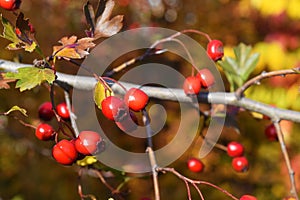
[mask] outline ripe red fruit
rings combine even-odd
[[[240,172],[246,172],[248,170],[249,166],[249,164],[247,158],[243,156],[239,157],[237,157],[233,158],[232,162],[232,166],[235,171]]]
[[[233,141],[234,142],[230,142],[227,146],[227,154],[231,157],[237,157],[242,156],[244,152],[244,148],[243,145],[237,142]]]
[[[124,97],[124,101],[127,106],[132,110],[135,111],[139,111],[143,109],[144,109],[148,102],[149,98],[147,94],[141,90],[137,88],[130,88],[126,93]]]
[[[70,113],[67,107],[66,103],[61,103],[56,106],[57,114],[61,117],[65,119],[69,119],[70,117]]]
[[[198,94],[200,92],[201,88],[201,81],[199,77],[195,76],[190,76],[186,78],[183,85],[183,89],[185,93],[185,94],[189,95]]]
[[[54,130],[53,130],[52,126],[49,125],[44,123],[40,123],[42,124],[39,124],[35,131],[35,133],[36,137],[40,140],[46,141],[52,139],[54,134]]]
[[[122,121],[126,116],[128,114],[128,110],[123,100],[115,96],[110,96],[106,98],[101,102],[102,110],[102,112],[105,117],[110,120],[118,121]]]
[[[198,172],[202,172],[204,168],[204,164],[201,162],[202,161],[196,158],[190,158],[187,163],[188,167],[190,171],[198,173]]]
[[[15,10],[19,8],[21,3],[21,0],[0,0],[0,7],[1,7],[7,10],[11,10],[9,11]]]
[[[128,115],[124,118],[125,119],[119,122],[116,122],[116,124],[123,132],[128,133],[132,132],[137,129],[138,125],[137,126],[138,122],[138,121],[134,113],[133,112],[129,112],[129,114],[126,114]]]
[[[52,155],[55,160],[59,163],[65,165],[70,165],[75,161],[76,161],[78,154],[75,147],[74,142],[64,139],[60,141],[57,144],[53,146],[52,151]]]
[[[270,124],[270,125],[266,127],[265,132],[266,137],[271,141],[278,141],[277,132],[275,127],[274,124]]]
[[[224,57],[224,52],[223,43],[219,40],[212,40],[208,43],[207,48],[207,53],[210,58],[215,61],[222,59],[223,55]]]
[[[242,200],[257,200],[257,198],[251,195],[244,195],[239,199]]]
[[[98,133],[91,131],[82,131],[76,139],[75,142],[75,147],[78,152],[84,155],[90,155],[99,153],[103,151],[104,149],[104,143],[101,137]]]
[[[212,73],[206,68],[199,70],[198,75],[197,73],[197,77],[201,80],[201,86],[204,88],[208,88],[212,86],[215,82],[215,79]]]
[[[54,113],[52,109],[52,105],[51,102],[43,102],[45,103],[41,104],[38,110],[38,114],[40,119],[47,121],[49,121],[54,117]]]

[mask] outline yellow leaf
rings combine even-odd
[[[102,108],[101,104],[104,99],[109,96],[113,96],[114,94],[112,90],[111,90],[107,84],[100,81],[98,81],[94,89],[94,101],[96,105],[97,105],[99,109],[103,109]]]

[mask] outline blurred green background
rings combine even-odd
[[[230,0],[162,0],[163,10],[151,8],[148,3],[152,0],[116,0],[115,14],[124,14],[124,30],[137,27],[152,26],[164,27],[176,30],[191,29],[197,29],[208,33],[211,37],[223,41],[225,48],[225,56],[233,56],[232,47],[241,42],[253,46],[253,51],[261,54],[258,66],[252,76],[265,71],[285,69],[300,65],[300,0],[294,0]],[[249,113],[243,110],[237,117],[240,135],[232,128],[225,128],[219,142],[225,145],[232,140],[236,140],[244,144],[247,156],[250,162],[250,171],[242,174],[234,172],[231,167],[231,160],[226,153],[216,149],[203,159],[205,166],[204,172],[197,174],[187,171],[186,162],[189,156],[196,156],[196,151],[192,149],[171,165],[186,176],[211,182],[227,190],[237,196],[249,193],[254,195],[261,200],[281,199],[288,195],[289,183],[287,172],[278,142],[269,142],[264,135],[264,128],[272,122],[266,120],[256,119]],[[26,200],[35,199],[80,199],[77,193],[77,176],[78,166],[66,167],[57,164],[51,157],[51,143],[37,141],[33,130],[23,126],[11,118],[0,117],[0,199]],[[74,34],[80,37],[84,37],[85,24],[82,9],[85,1],[73,0],[23,0],[21,10],[34,26],[36,30],[36,37],[45,55],[51,55],[53,47],[62,36],[70,36]],[[299,81],[298,76],[269,78],[246,92],[247,97],[282,108],[300,110]],[[35,125],[39,123],[37,112],[39,106],[42,102],[50,100],[47,87],[38,87],[31,91],[20,93],[16,89],[6,90],[0,90],[1,112],[7,110],[14,105],[18,105],[27,109],[29,118],[23,119]],[[285,121],[281,122],[293,166],[296,173],[296,181],[300,183],[300,144],[299,125]],[[170,174],[159,176],[162,199],[188,199],[184,183]],[[152,178],[148,177],[135,178],[128,182],[124,189],[130,191],[125,199],[140,199],[144,197],[153,198]],[[109,191],[96,177],[85,175],[82,181],[84,193],[93,193],[99,199],[107,199],[111,196]],[[17,60],[26,63],[31,63],[39,55],[26,53],[22,51],[9,51],[4,48],[9,42],[1,38],[0,43],[0,59]],[[208,186],[199,186],[206,199],[229,199],[223,194]],[[165,102],[166,107],[175,110],[170,112],[168,123],[176,123],[180,120],[176,116],[177,103]],[[77,68],[61,61],[58,65],[58,70],[69,73],[76,73]],[[14,22],[15,15],[2,9],[0,12],[7,18]],[[178,62],[176,67],[188,75],[189,71]],[[63,101],[62,91],[57,91],[56,98],[57,102]],[[116,186],[121,182],[117,179],[108,178],[109,183]],[[205,47],[207,43],[204,38],[193,36]],[[171,134],[172,130],[166,128],[164,135]],[[97,1],[89,1],[95,6]],[[195,199],[200,199],[193,191]],[[57,126],[56,122],[52,122],[53,126]],[[201,145],[199,140],[195,145]]]

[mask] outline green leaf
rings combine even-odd
[[[1,15],[0,16],[1,22],[4,28],[3,30],[3,34],[0,36],[2,37],[9,40],[14,43],[18,43],[19,42],[19,38],[17,36],[15,32],[15,29],[11,23],[5,18]]]
[[[99,81],[98,81],[94,89],[94,101],[98,108],[101,109],[102,109],[102,108],[101,104],[104,99],[109,96],[113,96],[114,94],[112,90],[110,88],[105,82]]]
[[[11,109],[4,113],[6,115],[10,114],[11,112],[18,111],[22,113],[23,115],[27,117],[28,115],[27,116],[27,111],[25,109],[21,108],[18,106],[13,106]]]
[[[45,81],[46,81],[50,84],[52,84],[55,79],[55,75],[53,70],[49,69],[42,69],[34,67],[23,67],[25,68],[20,68],[19,67],[18,72],[7,72],[4,76],[5,79],[17,79],[16,88],[19,88],[22,93],[25,90],[29,90],[35,87]]]

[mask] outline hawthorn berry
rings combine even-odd
[[[102,110],[102,112],[105,117],[110,120],[118,121],[122,121],[126,116],[128,114],[128,110],[126,104],[125,106],[125,102],[121,99],[115,96],[110,96],[106,98],[101,102]]]
[[[185,94],[189,95],[198,94],[200,92],[201,88],[201,81],[199,77],[195,76],[190,76],[186,78],[183,85],[183,89],[185,93]]]
[[[75,161],[76,161],[78,154],[75,147],[74,142],[64,139],[60,141],[55,145],[53,146],[52,151],[52,155],[55,160],[59,163],[65,165],[70,165]]]
[[[101,137],[98,133],[91,131],[82,131],[78,136],[75,141],[75,147],[78,152],[84,155],[90,155],[99,153],[103,151],[104,149],[104,143]]]
[[[134,113],[129,111],[129,114],[126,115],[124,119],[124,120],[117,122],[116,123],[116,124],[122,131],[126,133],[128,132],[132,132],[137,129],[138,125],[137,126],[138,122],[137,118]]]
[[[234,142],[230,142],[227,146],[227,154],[231,157],[237,157],[242,156],[244,152],[244,148],[243,145],[237,142],[233,141]]]
[[[249,164],[247,158],[243,156],[239,156],[241,157],[237,157],[233,158],[232,162],[232,166],[235,171],[240,172],[246,172],[248,170],[249,166]]]
[[[244,195],[238,200],[257,200],[257,198],[251,195]]]
[[[140,111],[143,109],[144,109],[148,102],[149,98],[147,94],[141,90],[137,88],[130,88],[126,93],[124,97],[125,104],[132,110],[135,111]]]
[[[201,81],[201,86],[204,88],[208,88],[212,86],[215,82],[215,79],[213,75],[210,70],[209,70],[206,68],[199,70],[198,74],[197,72],[197,78],[198,76]]]
[[[276,129],[274,125],[275,124],[271,124],[267,126],[265,130],[265,134],[268,139],[268,140],[273,141],[278,141],[278,138]]]
[[[224,56],[224,52],[223,43],[219,40],[212,40],[208,43],[207,48],[207,53],[210,58],[214,61],[220,60]]]
[[[40,123],[42,124],[39,124],[35,131],[35,133],[36,137],[40,140],[46,141],[52,139],[54,134],[54,130],[53,130],[52,126],[48,125],[50,124]]]
[[[20,7],[21,1],[22,0],[0,0],[0,7],[4,8],[4,9],[12,11],[18,9]]]
[[[190,171],[198,173],[198,172],[202,172],[204,168],[204,164],[201,162],[202,161],[196,158],[190,158],[187,163],[188,167],[188,168]]]
[[[66,103],[61,103],[56,106],[57,114],[64,119],[69,119],[70,117],[70,113],[67,107]]]
[[[39,118],[45,121],[49,121],[54,117],[54,113],[53,111],[51,102],[43,102],[45,103],[41,104],[38,110],[38,112]]]

